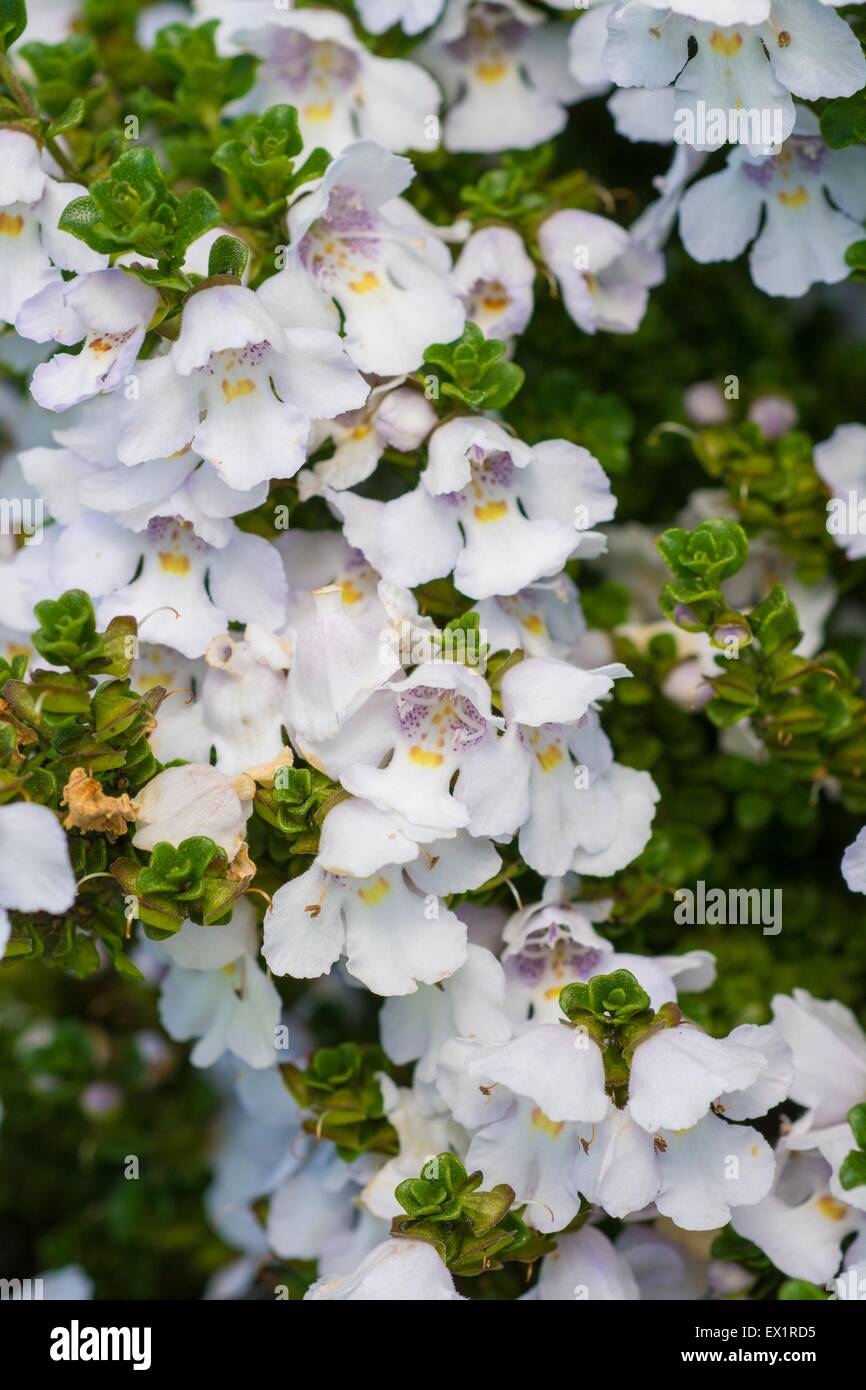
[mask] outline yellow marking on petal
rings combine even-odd
[[[557,1138],[563,1128],[564,1122],[553,1122],[540,1108],[535,1106],[531,1114],[531,1122],[533,1126],[549,1136],[553,1138]]]
[[[486,84],[495,84],[501,81],[508,71],[507,64],[500,60],[495,61],[482,61],[476,65],[475,72],[480,81]]]
[[[365,270],[359,280],[349,281],[349,288],[359,294],[365,294],[381,287],[381,283],[378,276],[373,271]]]
[[[113,345],[101,338],[95,338],[89,345],[89,349],[94,352],[102,353],[111,351]]]
[[[444,757],[440,754],[425,749],[416,745],[410,748],[409,755],[409,760],[417,765],[430,768],[434,768],[439,766],[444,762]]]
[[[750,1150],[752,1157],[757,1157],[759,1153],[759,1149],[757,1145],[752,1145]]]
[[[305,117],[312,122],[319,122],[328,120],[332,116],[334,108],[333,102],[328,102],[308,105],[302,109]]]
[[[16,214],[11,214],[4,211],[0,211],[0,234],[18,238],[23,228],[24,222],[23,216]]]
[[[810,200],[809,193],[802,184],[792,191],[781,191],[777,193],[777,199],[783,206],[791,208],[799,208],[809,203]]]
[[[222,390],[226,403],[229,404],[239,397],[244,397],[255,392],[257,388],[254,382],[247,378],[243,378],[232,384],[224,378],[222,382]]]
[[[481,506],[474,507],[474,514],[477,520],[483,523],[497,522],[503,518],[508,512],[508,502],[499,500],[501,501],[491,501]]]
[[[362,600],[364,596],[363,592],[355,587],[350,580],[346,580],[341,583],[342,602],[347,606],[352,606]]]
[[[564,755],[559,747],[555,744],[551,744],[545,749],[541,750],[536,753],[536,757],[544,772],[548,773],[554,770],[563,760]]]
[[[368,888],[359,890],[359,896],[369,905],[377,905],[391,892],[391,885],[385,878],[380,876]]]
[[[544,998],[547,1000],[551,1000],[557,998],[561,992],[563,986],[557,985],[547,989],[544,993]]]
[[[822,1214],[832,1221],[838,1222],[844,1219],[847,1213],[848,1209],[846,1205],[830,1195],[826,1195],[818,1199],[817,1205]]]
[[[710,46],[717,53],[730,57],[737,53],[742,46],[743,40],[739,32],[735,31],[733,35],[727,36],[719,30],[715,30],[710,39]]]
[[[355,440],[360,440],[366,438],[372,431],[372,426],[369,424],[362,424],[353,428],[351,432],[351,438]]]
[[[530,615],[522,620],[522,624],[527,631],[536,635],[544,634],[545,626],[543,621],[538,615]]]
[[[482,306],[490,312],[499,312],[506,308],[510,302],[510,298],[505,294],[498,296],[491,295],[485,297],[482,301]]]
[[[168,573],[180,575],[188,573],[190,569],[190,559],[184,554],[177,554],[170,552],[159,552],[159,559],[161,569]]]

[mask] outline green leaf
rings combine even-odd
[[[235,276],[239,279],[243,276],[249,257],[249,250],[245,243],[239,239],[228,235],[222,235],[215,240],[210,250],[208,266],[208,276],[220,275]]]
[[[672,528],[664,532],[658,542],[659,551],[671,570],[682,579],[699,579],[708,587],[714,588],[742,568],[748,556],[748,542],[745,532],[739,523],[725,519],[713,519],[701,523],[693,533],[679,528]]]
[[[860,1150],[852,1150],[844,1159],[840,1168],[839,1178],[842,1188],[847,1191],[861,1186],[866,1185],[866,1153]]]
[[[847,1116],[848,1121],[851,1126],[855,1140],[859,1148],[866,1151],[866,1103],[859,1103],[850,1109]]]
[[[0,0],[0,47],[7,51],[11,46],[25,30],[27,23],[27,13],[25,0]]]
[[[770,656],[782,649],[789,649],[795,646],[800,636],[800,627],[797,611],[782,585],[775,585],[767,597],[750,612],[749,620],[765,655]]]
[[[89,194],[70,202],[60,217],[60,228],[79,238],[96,251],[111,254],[133,250],[144,256],[158,260],[160,270],[181,265],[188,244],[220,223],[219,208],[212,195],[202,188],[191,188],[180,201],[169,188],[154,151],[145,146],[137,146],[121,154],[113,164],[107,177],[92,183]]]
[[[866,240],[860,240],[849,245],[845,253],[845,260],[847,265],[852,269],[862,271],[866,270]]]
[[[97,633],[94,609],[89,597],[83,590],[68,590],[57,600],[42,600],[35,605],[34,610],[40,625],[33,637],[33,644],[38,652],[53,665],[68,666],[73,669],[79,669],[98,657],[102,649],[101,639]]]
[[[302,153],[303,145],[296,109],[290,105],[280,104],[268,108],[261,115],[240,117],[233,125],[231,138],[218,145],[212,161],[232,180],[248,202],[261,204],[258,210],[247,208],[254,217],[268,215],[282,206],[287,198],[303,183],[321,177],[330,161],[328,153],[320,148],[314,149],[299,168],[295,167],[296,157]]]
[[[198,115],[206,125],[211,114],[220,112],[226,104],[246,94],[252,87],[260,58],[250,52],[223,57],[217,50],[215,39],[219,21],[214,19],[195,26],[178,22],[167,25],[158,31],[153,49],[154,58],[170,77],[175,85],[174,97],[177,108],[188,115]]]
[[[179,261],[189,244],[218,225],[220,220],[220,209],[212,195],[203,188],[193,188],[181,199],[176,210],[176,229],[171,244],[171,259],[175,262]]]
[[[820,117],[821,134],[825,142],[832,149],[839,149],[852,144],[866,141],[866,100],[862,91],[852,96],[838,98],[830,102],[825,108]]]
[[[452,382],[440,382],[441,395],[455,399],[474,409],[503,409],[515,396],[523,384],[524,372],[517,364],[501,360],[506,352],[505,345],[497,340],[487,340],[477,325],[468,321],[460,338],[449,344],[431,344],[424,353],[425,365],[436,367],[453,378]]]
[[[637,1013],[648,1009],[650,1002],[649,996],[631,972],[621,969],[606,975],[595,975],[587,982],[572,983],[564,987],[559,996],[560,1007],[568,1018],[572,1018],[578,1014],[588,1013],[601,1020],[623,1023]]]
[[[778,1300],[783,1301],[827,1301],[827,1293],[815,1285],[805,1280],[795,1279],[788,1279],[781,1286],[778,1293]]]
[[[49,127],[45,136],[50,139],[80,125],[86,113],[85,102],[79,97],[74,97],[64,111]]]

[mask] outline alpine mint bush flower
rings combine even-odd
[[[603,1338],[603,1302],[749,1302],[742,1323],[802,1324],[782,1304],[866,1297],[866,950],[866,701],[863,678],[866,434],[861,400],[866,198],[866,74],[859,9],[813,0],[483,0],[0,0],[0,768],[0,1216],[3,1292],[58,1298],[260,1301],[588,1301]]]

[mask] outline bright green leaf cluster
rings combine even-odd
[[[261,222],[284,210],[287,198],[302,184],[322,176],[330,161],[329,153],[316,147],[300,166],[296,168],[297,156],[302,152],[303,144],[295,108],[282,104],[270,107],[260,115],[241,117],[233,123],[230,137],[219,145],[213,155],[213,163],[223,171],[239,200],[241,215],[251,222]]]
[[[335,1142],[338,1154],[349,1163],[363,1153],[371,1151],[393,1155],[399,1151],[397,1136],[386,1116],[378,1074],[392,1072],[391,1064],[379,1045],[360,1046],[353,1041],[316,1050],[305,1071],[290,1063],[281,1068],[284,1082],[299,1105],[313,1114],[304,1124],[308,1132]]]
[[[488,1271],[500,1269],[506,1261],[532,1262],[554,1247],[552,1241],[527,1227],[518,1213],[511,1210],[515,1199],[514,1189],[504,1183],[482,1191],[482,1172],[468,1174],[463,1164],[451,1153],[442,1153],[427,1161],[419,1177],[405,1180],[396,1186],[395,1197],[408,1215],[394,1217],[391,1235],[428,1242],[435,1248],[452,1273],[458,1276],[477,1276]]]
[[[155,939],[161,939],[178,931],[187,917],[198,923],[208,925],[228,920],[234,904],[251,883],[251,876],[231,877],[227,857],[207,836],[197,836],[183,841],[176,847],[162,841],[154,847],[148,863],[142,864],[132,857],[120,856],[111,865],[110,872],[120,885],[125,895],[134,901],[134,916],[143,922],[149,935]]]
[[[216,201],[204,188],[193,188],[179,198],[170,190],[156,155],[151,149],[141,146],[126,151],[114,162],[108,176],[92,184],[89,193],[70,202],[61,216],[60,228],[84,241],[91,249],[107,254],[134,252],[156,260],[161,270],[179,269],[189,244],[220,223],[220,211]]]
[[[839,1178],[842,1188],[847,1191],[866,1185],[866,1103],[859,1103],[849,1110],[847,1118],[852,1130],[857,1147],[847,1154],[841,1166]]]
[[[506,346],[498,340],[486,339],[476,324],[469,322],[459,339],[449,344],[433,344],[424,353],[424,363],[451,377],[450,381],[439,377],[439,396],[478,410],[501,410],[514,398],[524,381],[524,372],[517,364],[504,360]]]

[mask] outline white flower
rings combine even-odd
[[[695,950],[676,956],[652,958],[617,951],[596,932],[593,924],[605,921],[611,912],[611,899],[585,903],[556,900],[565,887],[562,880],[550,880],[546,886],[545,901],[513,913],[503,931],[504,950],[502,959],[507,981],[507,1001],[509,1014],[518,1025],[532,1019],[545,1023],[560,1019],[559,993],[566,984],[624,968],[633,974],[649,996],[652,1009],[677,1000],[678,989],[696,992],[708,987],[715,975],[714,959],[707,951]]]
[[[604,51],[608,36],[608,22],[610,14],[616,7],[615,0],[587,0],[585,7],[581,6],[583,13],[578,15],[571,27],[568,40],[570,73],[586,95],[593,95],[605,92],[610,87],[610,76],[603,61]],[[555,8],[566,9],[571,8],[566,3],[558,3]]]
[[[202,656],[212,639],[226,632],[230,620],[247,621],[257,618],[278,627],[284,615],[287,587],[278,554],[264,539],[232,528],[231,538],[221,550],[208,546],[194,535],[190,524],[167,517],[154,517],[144,533],[136,534],[95,513],[86,513],[64,529],[52,557],[52,575],[61,588],[84,587],[99,602],[98,619],[103,624],[119,614],[135,615],[144,641],[164,643],[190,657]]]
[[[361,142],[350,147],[330,165],[318,188],[296,201],[289,214],[292,254],[285,270],[267,282],[269,303],[274,304],[278,295],[290,304],[300,292],[317,300],[320,314],[336,316],[331,300],[338,304],[345,320],[345,348],[359,369],[385,376],[415,370],[430,342],[451,342],[461,334],[465,316],[457,291],[449,285],[450,253],[435,229],[399,196],[414,177],[410,161],[391,154],[371,142]],[[341,412],[318,410],[319,417]]]
[[[37,142],[25,132],[7,128],[0,130],[0,158],[4,171],[3,187],[0,191],[0,245],[2,249],[2,267],[0,271],[0,320],[13,324],[26,301],[50,284],[60,282],[62,269],[85,273],[107,266],[107,257],[92,251],[79,239],[58,229],[59,219],[67,204],[87,191],[82,185],[56,180],[44,171]]]
[[[838,1002],[816,999],[803,989],[796,989],[792,997],[777,994],[773,1000],[774,1023],[793,1051],[795,1072],[790,1094],[792,1100],[809,1108],[815,1124],[832,1123],[844,1117],[848,1109],[866,1094],[866,1039],[851,1010]]]
[[[542,578],[557,573],[575,550],[590,559],[604,550],[604,537],[590,528],[612,518],[615,505],[604,470],[586,449],[563,440],[551,440],[529,447],[507,433],[500,425],[482,417],[459,417],[439,427],[430,438],[427,465],[415,490],[385,504],[345,493],[331,495],[329,500],[344,520],[345,533],[385,578],[410,587],[453,572],[456,587],[474,599],[513,594]]]
[[[369,388],[350,363],[336,334],[327,328],[298,326],[265,286],[255,292],[238,285],[210,285],[190,295],[185,305],[179,338],[164,355],[137,364],[138,395],[123,401],[118,457],[126,465],[165,457],[190,447],[213,465],[223,482],[243,490],[274,477],[292,477],[302,465],[312,418],[328,418],[363,405]]]
[[[243,1069],[235,1085],[231,1105],[215,1139],[213,1158],[214,1179],[205,1197],[208,1218],[227,1243],[258,1258],[265,1256],[269,1248],[261,1222],[249,1208],[260,1197],[272,1194],[286,1176],[297,1172],[305,1163],[308,1141],[301,1130],[304,1114],[293,1099],[276,1067],[260,1069]],[[331,1148],[327,1144],[317,1147],[320,1154]]]
[[[347,614],[342,586],[329,585],[313,593],[316,606],[315,616],[298,630],[286,691],[286,717],[292,732],[302,740],[317,742],[334,737],[345,721],[363,705],[372,691],[380,687],[399,667],[399,661],[390,658],[390,648],[381,641],[382,622],[376,613],[354,617]]]
[[[662,1138],[666,1148],[656,1159],[661,1188],[655,1199],[656,1208],[685,1230],[712,1230],[724,1225],[731,1217],[733,1211],[751,1207],[765,1197],[772,1184],[774,1172],[774,1154],[768,1143],[754,1127],[746,1125],[729,1125],[709,1112],[693,1127],[685,1131],[664,1131]],[[672,1076],[669,1084],[677,1084]]]
[[[728,1040],[716,1040],[685,1024],[651,1031],[636,1045],[630,1066],[629,1098],[623,1109],[608,1100],[601,1049],[590,1034],[542,1020],[523,1021],[510,1041],[485,1046],[453,1039],[439,1050],[438,1087],[460,1122],[477,1130],[466,1161],[482,1166],[487,1183],[503,1173],[509,1161],[530,1190],[522,1194],[543,1209],[527,1211],[527,1219],[541,1230],[559,1230],[577,1211],[579,1193],[619,1218],[653,1204],[685,1229],[712,1229],[728,1220],[732,1206],[760,1202],[773,1182],[773,1156],[770,1147],[752,1127],[729,1125],[710,1110],[715,1105],[736,1117],[764,1112],[785,1094],[790,1075],[790,1056],[773,1029],[745,1028]],[[483,1084],[482,1100],[472,1100],[460,1073]],[[628,958],[607,956],[599,966],[605,972],[613,959],[629,969]],[[702,962],[690,961],[685,974],[706,973]]]
[[[680,208],[680,235],[689,254],[700,263],[734,260],[754,241],[748,261],[754,283],[768,295],[800,297],[815,283],[838,283],[850,274],[844,257],[848,247],[862,236],[861,220],[866,213],[866,153],[856,147],[830,151],[818,135],[817,119],[801,108],[795,132],[776,156],[753,156],[740,146],[729,155],[726,169],[699,181],[685,193]]]
[[[148,736],[151,748],[163,764],[177,759],[203,764],[208,762],[213,734],[205,727],[200,699],[195,699],[195,692],[200,690],[208,668],[202,659],[189,660],[166,646],[141,643],[131,673],[132,688],[139,691],[146,691],[159,684],[168,692],[178,692],[161,705],[156,726]]]
[[[31,383],[32,397],[43,407],[59,413],[99,393],[112,391],[126,382],[160,299],[155,289],[121,269],[105,269],[68,281],[53,281],[24,304],[15,323],[18,332],[39,342],[55,341],[68,346],[84,340],[78,354],[58,353],[35,369]]]
[[[628,334],[637,330],[646,310],[649,289],[664,280],[664,262],[657,250],[634,237],[625,229],[608,219],[589,212],[567,209],[553,214],[539,226],[538,238],[543,257],[559,284],[568,313],[582,331],[593,334],[598,330]]]
[[[587,94],[569,73],[567,36],[561,23],[546,23],[541,14],[516,0],[493,3],[482,0],[467,5],[464,0],[450,0],[442,22],[425,41],[418,54],[440,80],[448,105],[444,133],[445,147],[451,151],[494,152],[507,149],[530,149],[558,134],[566,125],[567,107]]]
[[[765,1113],[785,1096],[792,1073],[790,1051],[773,1028],[745,1025],[724,1039],[714,1039],[685,1023],[650,1035],[635,1048],[630,1073],[627,1110],[611,1120],[610,1133],[602,1139],[598,1153],[588,1152],[590,1166],[605,1195],[594,1194],[611,1214],[624,1215],[654,1199],[658,1210],[686,1229],[710,1230],[728,1221],[732,1207],[755,1204],[766,1195],[773,1181],[773,1153],[764,1139],[750,1126],[728,1125],[719,1114],[738,1120]],[[636,1162],[630,1172],[624,1145],[633,1151]],[[628,1186],[639,1172],[645,1189]]]
[[[666,174],[653,178],[653,184],[660,196],[648,205],[631,226],[630,234],[640,244],[658,250],[665,245],[678,215],[679,207],[687,186],[706,161],[707,155],[684,145],[676,147]],[[623,96],[636,94],[623,92],[617,95]]]
[[[470,776],[474,759],[495,757],[495,730],[502,722],[492,713],[490,688],[480,675],[455,661],[419,665],[409,678],[387,683],[393,699],[390,736],[385,747],[393,752],[385,767],[377,766],[379,760],[360,759],[341,772],[340,779],[346,789],[395,817],[407,834],[423,842],[443,836],[452,838],[460,828],[472,827],[472,813],[463,796],[462,776]],[[476,791],[473,800],[485,799]]]
[[[347,714],[339,693],[351,690],[358,675],[338,668],[351,651],[353,662],[370,676],[356,688],[372,690],[401,664],[400,647],[405,641],[414,661],[429,652],[436,629],[432,620],[418,615],[418,603],[411,591],[383,580],[358,550],[351,547],[339,531],[294,531],[284,533],[276,543],[289,585],[286,620],[247,623],[246,635],[259,660],[280,670],[295,666],[292,699],[300,698],[302,706],[294,711],[295,731],[310,746],[313,741],[306,724],[326,724],[324,758],[329,761],[336,748],[333,739]],[[303,703],[323,698],[324,687],[331,680],[339,712],[304,711]],[[359,625],[360,641],[350,630],[334,620],[339,614]],[[300,642],[310,661],[294,662],[294,652]],[[329,637],[324,645],[315,643],[315,634]],[[306,631],[313,623],[320,624],[310,635]],[[334,601],[334,589],[338,590],[341,604]],[[329,664],[335,666],[331,677],[326,673]]]
[[[544,1257],[538,1282],[522,1301],[572,1301],[577,1297],[592,1301],[636,1301],[642,1296],[628,1261],[602,1232],[587,1224],[577,1231],[560,1237],[554,1250]]]
[[[729,112],[757,113],[774,117],[773,139],[785,140],[794,126],[795,114],[791,93],[807,100],[853,94],[866,82],[866,66],[859,42],[847,22],[816,0],[774,0],[759,21],[690,17],[684,8],[659,20],[657,7],[632,1],[618,4],[609,18],[609,35],[603,58],[609,75],[621,87],[663,88],[674,82],[678,100],[674,126],[683,115],[700,116],[699,102],[706,112],[724,112],[726,131],[713,132],[710,120],[705,131],[683,127],[688,142],[708,149],[728,141],[761,147],[748,120],[733,125]],[[700,0],[688,0],[691,12],[703,8]],[[738,7],[716,4],[717,12]],[[697,47],[693,57],[689,57],[690,40]]]
[[[507,339],[524,331],[532,315],[535,268],[527,253],[522,239],[513,229],[505,227],[485,227],[473,233],[464,244],[452,274],[453,283],[457,286],[466,307],[467,317],[479,327],[487,338]]]
[[[713,1038],[694,1027],[682,1025],[657,1032],[636,1047],[630,1071],[628,1112],[645,1131],[690,1129],[706,1114],[713,1101],[727,1092],[740,1092],[752,1087],[766,1069],[767,1059],[751,1045]],[[670,1085],[675,1076],[676,1086]]]
[[[30,913],[38,912],[61,913],[72,907],[76,894],[76,881],[70,864],[67,838],[57,818],[47,807],[27,802],[0,806],[0,959],[4,953],[11,930],[7,909]]]
[[[339,1157],[334,1146],[304,1137],[293,1141],[294,1161],[275,1189],[269,1206],[266,1231],[268,1247],[283,1259],[318,1259],[320,1276],[348,1273],[387,1232],[386,1225],[365,1212],[358,1222],[359,1186],[363,1184],[369,1168],[363,1159],[351,1165]]]
[[[502,682],[503,709],[507,718],[511,756],[512,796],[520,798],[521,810],[519,844],[522,857],[541,874],[560,875],[571,869],[603,878],[624,867],[642,851],[648,840],[659,794],[649,774],[617,764],[592,703],[611,690],[614,680],[631,674],[619,662],[590,671],[551,659],[529,658],[505,673]],[[499,825],[494,829],[481,820],[480,829],[501,834]]]
[[[514,1188],[516,1204],[527,1203],[526,1220],[537,1229],[546,1232],[559,1231],[567,1227],[577,1214],[582,1201],[572,1176],[580,1149],[580,1132],[577,1125],[552,1120],[533,1100],[514,1097],[502,1116],[487,1123],[474,1135],[465,1160],[468,1170],[482,1170],[486,1189],[503,1182]]]
[[[411,994],[422,984],[435,984],[453,974],[466,960],[466,927],[439,899],[447,893],[478,887],[496,872],[500,859],[489,842],[465,837],[419,845],[402,832],[394,818],[361,801],[343,801],[325,817],[319,855],[311,868],[279,889],[264,920],[264,954],[273,972],[305,979],[327,974],[336,960],[345,953],[348,971],[375,993],[383,995]]]
[[[474,606],[479,615],[479,627],[491,652],[523,650],[527,656],[556,657],[564,659],[573,657],[586,627],[577,589],[567,574],[561,573],[549,579],[541,580],[513,595],[494,596],[480,601]]]
[[[315,1282],[304,1296],[304,1301],[462,1301],[462,1296],[457,1294],[450,1274],[434,1248],[425,1242],[408,1239],[390,1239],[375,1248],[352,1274],[340,1277],[326,1277]]]
[[[322,146],[335,156],[358,139],[369,139],[393,151],[434,148],[438,142],[439,91],[431,76],[416,64],[398,58],[378,58],[356,38],[348,18],[326,9],[293,10],[271,14],[271,22],[258,28],[245,28],[234,36],[242,48],[262,58],[255,85],[243,105],[257,112],[279,102],[295,106],[306,150]]]
[[[842,873],[847,885],[852,892],[866,892],[866,826],[859,833],[855,840],[845,851],[842,861]]]
[[[431,26],[439,16],[446,0],[358,0],[357,8],[364,26],[369,33],[378,35],[383,33],[398,22],[406,34],[414,35]]]
[[[850,561],[861,559],[866,555],[866,518],[861,522],[861,503],[866,497],[866,426],[858,423],[840,424],[828,439],[815,445],[813,454],[816,471],[833,493],[832,501],[828,503],[827,529],[838,546],[842,547]],[[857,888],[845,868],[843,860],[843,872],[850,887],[857,891],[866,891],[866,885]],[[857,861],[852,853],[853,845],[845,854],[851,856],[848,862],[854,869]],[[833,518],[834,509],[845,519],[841,524]],[[854,515],[850,515],[852,498]]]
[[[787,1144],[792,1151],[817,1149],[830,1166],[830,1190],[838,1200],[866,1211],[866,1188],[860,1186],[846,1191],[839,1181],[839,1171],[847,1155],[857,1147],[847,1113],[866,1097],[866,1038],[851,1010],[836,1001],[814,999],[806,990],[797,989],[792,998],[780,994],[773,998],[774,1022],[794,1053],[794,1075],[789,1090],[790,1098],[807,1108],[788,1135]]]
[[[260,505],[268,495],[266,481],[246,491],[229,488],[212,466],[188,450],[132,468],[117,462],[117,442],[120,423],[117,397],[90,402],[77,416],[76,424],[53,432],[54,446],[40,446],[23,451],[19,457],[23,473],[54,519],[66,526],[82,517],[87,511],[105,513],[126,529],[141,532],[156,518],[174,517],[190,524],[197,538],[213,547],[222,548],[237,534],[229,518]]]
[[[791,1153],[783,1137],[777,1152],[777,1175],[773,1190],[758,1204],[737,1207],[732,1214],[732,1225],[737,1234],[757,1244],[780,1270],[789,1277],[808,1280],[823,1286],[835,1275],[840,1263],[842,1241],[854,1231],[864,1232],[864,1216],[832,1194],[829,1187],[830,1167],[817,1153]]]
[[[169,1035],[177,1040],[198,1039],[190,1059],[196,1067],[211,1067],[227,1050],[256,1069],[271,1066],[275,1057],[275,1038],[281,1007],[278,991],[256,962],[259,946],[254,913],[250,903],[237,902],[228,924],[204,926],[187,921],[178,933],[160,944],[173,963],[160,988],[160,1017]]]
[[[385,449],[390,447],[402,452],[410,452],[417,448],[437,422],[437,416],[431,404],[419,391],[408,386],[385,385],[372,388],[364,409],[343,415],[318,427],[316,446],[330,438],[336,447],[330,457],[301,472],[298,478],[299,494],[303,502],[326,487],[339,491],[355,486],[372,475]]]
[[[465,963],[438,987],[420,986],[414,994],[386,999],[380,1014],[380,1032],[383,1047],[391,1060],[402,1065],[416,1060],[415,1080],[427,1084],[436,1082],[441,1049],[451,1037],[489,1042],[506,1041],[512,1032],[505,1011],[506,981],[502,966],[487,949],[469,943]]]
[[[201,687],[201,712],[205,732],[216,753],[216,767],[230,777],[270,764],[284,752],[290,754],[284,747],[282,735],[283,706],[285,697],[285,676],[254,659],[250,645],[227,634],[213,639],[204,656],[209,669]]]
[[[190,763],[183,766],[167,768],[142,787],[135,797],[138,810],[133,844],[139,849],[149,851],[162,841],[177,847],[183,840],[196,836],[206,836],[215,842],[231,862],[245,840],[246,821],[252,810],[252,779],[242,779],[236,784],[224,773],[208,765]]]
[[[605,1088],[602,1051],[593,1038],[585,1037],[585,1046],[576,1047],[574,1031],[557,1023],[532,1024],[506,1042],[476,1045],[467,1057],[466,1072],[480,1083],[496,1083],[533,1102],[541,1114],[530,1121],[543,1131],[545,1121],[555,1124],[565,1121],[599,1123],[607,1114],[611,1104]]]

